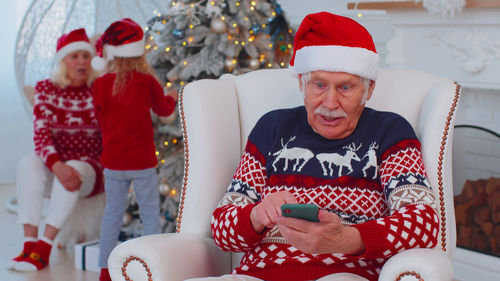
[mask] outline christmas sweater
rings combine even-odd
[[[140,170],[155,167],[157,163],[153,126],[150,112],[151,108],[158,116],[168,116],[174,112],[175,102],[172,97],[164,95],[163,89],[154,77],[148,74],[133,72],[123,91],[113,95],[113,87],[116,76],[114,73],[109,73],[97,78],[93,85],[94,102],[103,137],[103,152],[101,156],[101,161],[104,167],[115,170]]]
[[[100,164],[99,159],[102,149],[102,143],[101,134],[95,114],[92,101],[92,93],[90,88],[86,86],[78,87],[67,86],[64,90],[57,86],[48,79],[38,82],[35,87],[34,104],[34,135],[35,153],[41,157],[47,167],[52,170],[53,164],[59,161],[65,162],[69,160],[78,160],[87,162],[93,167],[96,173],[96,182],[93,190],[89,196],[95,195],[100,192],[104,191],[103,184],[102,167]]]
[[[382,266],[388,258],[405,249],[433,247],[437,244],[438,222],[433,194],[425,172],[419,143],[411,126],[405,119],[396,114],[365,108],[353,133],[344,139],[334,140],[327,139],[316,133],[307,122],[306,109],[302,107],[272,111],[261,118],[251,132],[239,165],[225,195],[214,212],[211,220],[212,234],[217,245],[225,251],[244,252],[244,256],[234,273],[250,275],[265,280],[313,280],[333,273],[348,272],[362,276],[370,280],[377,280]],[[323,254],[305,254],[287,243],[276,226],[260,235],[255,232],[250,221],[250,213],[253,207],[271,193],[285,190],[291,192],[299,203],[311,203],[340,216],[342,223],[355,227],[359,230],[367,250],[356,256],[339,253]]]

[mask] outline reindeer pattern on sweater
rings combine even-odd
[[[234,272],[249,275],[266,280],[309,280],[337,272],[350,272],[376,281],[382,265],[391,256],[403,250],[418,247],[433,247],[437,244],[438,222],[432,190],[426,176],[420,151],[420,145],[410,124],[399,115],[365,108],[353,133],[348,137],[338,140],[328,140],[314,132],[307,122],[305,107],[273,111],[263,116],[251,132],[242,158],[225,195],[214,212],[211,223],[215,243],[224,250],[245,253],[240,265]],[[358,228],[367,249],[361,256],[352,256],[339,253],[310,255],[303,253],[289,244],[281,235],[276,227],[260,235],[253,230],[249,217],[252,208],[270,193],[285,190],[291,192],[300,203],[311,203],[339,215],[343,223]]]

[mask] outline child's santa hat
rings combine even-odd
[[[100,37],[96,43],[97,56],[93,58],[91,63],[93,68],[97,70],[103,70],[107,62],[112,60],[116,57],[124,57],[128,58],[133,57],[139,57],[143,55],[145,50],[145,43],[143,30],[138,24],[129,18],[125,18],[111,24]],[[103,50],[106,54],[106,59],[103,58]]]
[[[340,72],[344,72],[361,76],[369,79],[376,80],[379,69],[379,56],[376,51],[372,37],[364,27],[352,19],[326,12],[319,12],[321,13],[310,14],[305,17],[295,35],[294,44],[294,53],[290,62],[290,69],[295,74],[303,74],[308,72],[321,70],[325,71]]]
[[[85,29],[81,28],[72,31],[66,34],[64,34],[57,40],[56,53],[54,59],[55,64],[58,64],[64,57],[73,52],[79,50],[83,50],[87,51],[93,55],[94,55],[95,51],[94,47],[90,43],[89,39],[86,33]]]

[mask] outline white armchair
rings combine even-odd
[[[298,106],[303,103],[296,78],[291,77],[288,70],[256,70],[240,76],[226,75],[217,80],[202,80],[187,84],[180,96],[180,112],[185,145],[185,170],[177,228],[177,233],[161,234],[133,239],[123,243],[114,249],[108,261],[110,273],[113,280],[182,280],[193,277],[217,276],[229,273],[239,261],[241,255],[222,252],[211,239],[210,220],[212,212],[223,195],[237,167],[249,133],[260,116],[273,109]],[[438,205],[441,224],[438,246],[434,249],[415,249],[402,252],[391,258],[382,269],[380,280],[452,280],[452,261],[456,243],[456,234],[453,203],[451,159],[453,127],[461,87],[448,80],[417,71],[407,70],[383,69],[376,83],[376,87],[368,106],[376,109],[396,112],[405,117],[413,126],[421,142],[424,162]]]

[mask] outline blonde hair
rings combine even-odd
[[[113,88],[113,95],[118,94],[126,85],[133,71],[137,72],[152,75],[158,82],[158,79],[152,67],[148,63],[145,55],[138,57],[127,58],[121,57],[116,57],[112,60],[108,62],[107,67],[108,71],[111,72],[116,73],[116,77]]]
[[[55,67],[50,76],[50,79],[54,84],[62,89],[64,89],[71,84],[71,80],[68,78],[66,65],[64,61],[62,59]],[[87,79],[86,84],[89,87],[91,87],[94,81],[99,75],[91,66],[90,68],[90,72]]]

